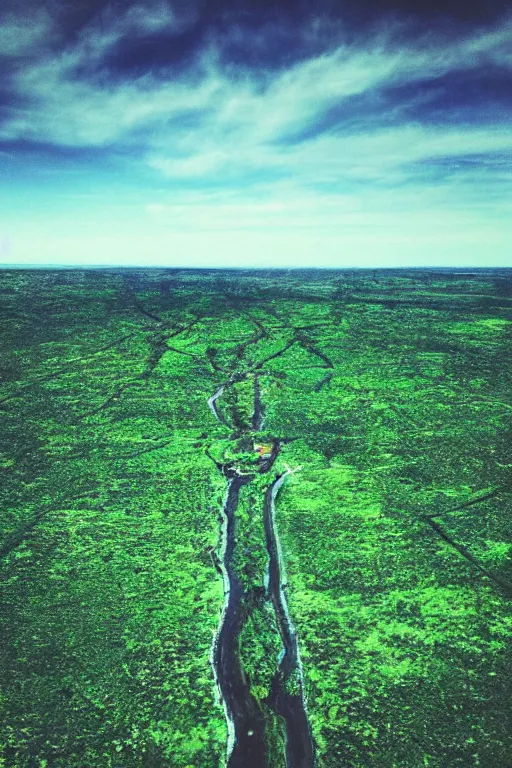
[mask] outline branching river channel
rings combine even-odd
[[[258,475],[269,475],[269,482],[263,494],[263,520],[266,548],[268,555],[266,573],[262,574],[265,590],[265,599],[272,610],[282,646],[272,679],[267,705],[282,724],[286,768],[312,768],[314,764],[314,746],[308,721],[302,668],[296,631],[288,609],[285,588],[284,564],[275,517],[275,504],[279,490],[292,470],[275,474],[272,470],[280,450],[280,440],[273,438],[252,467],[241,461],[220,462],[209,455],[227,481],[224,503],[218,566],[223,576],[225,597],[219,625],[212,646],[211,660],[220,698],[223,704],[228,727],[227,768],[272,768],[266,731],[267,723],[260,703],[253,693],[240,656],[240,635],[247,619],[248,603],[244,585],[235,565],[236,552],[244,545],[237,538],[237,512],[241,490],[255,481]],[[218,423],[234,430],[232,440],[253,436],[262,428],[264,417],[258,370],[239,374],[217,388],[207,402]],[[254,409],[250,425],[231,424],[219,405],[225,392],[236,383],[250,378],[254,380]]]

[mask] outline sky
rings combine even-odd
[[[107,2],[95,0],[2,0],[0,15],[0,264],[258,267],[512,266],[512,6],[500,0],[343,0],[276,0],[147,0]]]

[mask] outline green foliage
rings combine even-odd
[[[264,443],[280,438],[280,453],[271,474],[303,467],[288,478],[277,499],[277,523],[285,556],[288,604],[298,633],[319,768],[372,765],[381,768],[509,768],[512,746],[508,707],[512,671],[511,540],[511,392],[509,272],[483,273],[475,277],[435,271],[236,273],[172,270],[91,272],[3,271],[0,405],[2,409],[0,546],[2,637],[0,644],[0,766],[7,768],[168,768],[212,768],[223,765],[227,727],[214,685],[209,653],[224,597],[216,557],[226,483],[213,462],[230,463],[258,476],[239,495],[236,568],[247,594],[247,618],[240,637],[240,653],[253,692],[268,716],[274,768],[282,768],[280,723],[269,715],[268,696],[281,644],[263,589],[267,556],[263,534],[262,497],[271,475],[258,475],[258,458],[246,434],[253,416],[255,375],[259,383],[265,422],[255,438]],[[217,407],[234,429],[217,422],[206,403],[210,395],[229,381]]]

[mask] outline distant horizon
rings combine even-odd
[[[191,266],[170,265],[104,264],[36,264],[32,263],[22,264],[0,264],[0,271],[19,270],[27,269],[34,270],[92,270],[99,271],[104,270],[115,271],[145,269],[151,270],[190,271],[199,272],[203,271],[258,272],[285,272],[296,271],[313,272],[342,271],[423,271],[427,270],[439,272],[459,272],[463,274],[470,274],[475,272],[502,271],[512,272],[512,266],[438,266],[425,264],[421,266],[367,266],[325,266],[315,267],[306,265],[291,267],[278,266],[274,267],[254,266]]]

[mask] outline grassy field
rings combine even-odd
[[[224,599],[221,538],[227,479],[219,468],[256,473],[264,451],[278,445],[267,471],[242,488],[236,514],[236,548],[232,564],[243,588],[243,621],[236,647],[251,692],[266,721],[268,768],[285,768],[283,725],[271,702],[271,688],[282,644],[264,580],[267,561],[262,498],[276,475],[289,472],[276,500],[276,522],[286,570],[284,590],[298,637],[316,768],[508,768],[512,765],[512,454],[512,271],[328,271],[239,272],[156,270],[8,271],[0,272],[0,466],[1,470],[0,559],[0,767],[9,768],[219,768],[225,764],[228,730],[210,658]],[[207,402],[222,384],[217,417]],[[262,422],[253,420],[256,397],[261,401]]]

